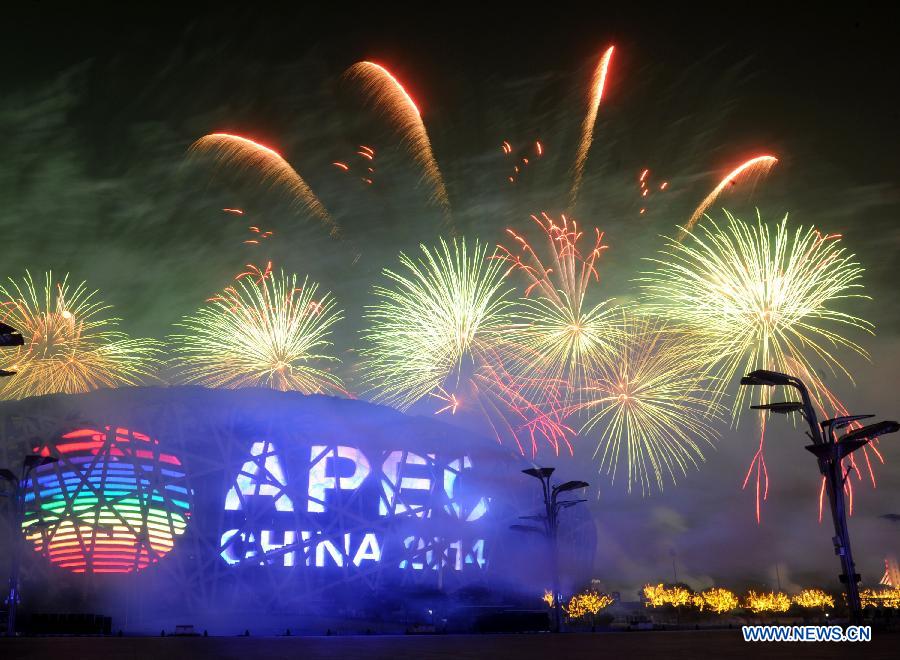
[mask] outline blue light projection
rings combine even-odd
[[[444,459],[433,453],[423,455],[401,450],[374,453],[367,456],[360,448],[339,444],[316,444],[282,454],[274,442],[256,439],[226,492],[224,504],[226,527],[220,535],[220,557],[230,566],[264,566],[351,570],[375,564],[400,570],[482,570],[487,564],[487,550],[480,526],[489,515],[489,498],[460,492],[460,478],[473,470],[469,456],[455,456]]]

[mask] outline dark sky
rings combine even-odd
[[[876,323],[878,337],[865,340],[875,360],[849,360],[858,384],[839,383],[852,407],[896,416],[897,350],[900,346],[895,267],[900,251],[896,10],[866,2],[806,10],[742,3],[603,6],[505,4],[505,10],[425,4],[403,11],[333,2],[325,11],[276,4],[129,6],[21,2],[3,7],[0,22],[0,229],[5,239],[3,278],[51,268],[100,289],[133,334],[160,336],[248,263],[266,261],[316,278],[339,299],[348,317],[335,342],[341,355],[350,357],[368,289],[399,251],[438,237],[439,217],[400,150],[339,79],[343,69],[363,57],[385,63],[402,79],[421,107],[462,233],[496,243],[506,226],[524,227],[531,211],[560,211],[591,70],[606,45],[618,46],[577,212],[580,221],[605,229],[611,247],[603,276],[607,294],[628,298],[642,257],[653,254],[660,234],[671,233],[726,171],[749,156],[771,151],[781,159],[769,177],[722,202],[746,218],[758,207],[765,218],[779,219],[789,211],[796,222],[842,233],[867,270],[865,282],[873,301],[851,309]],[[815,469],[800,448],[801,439],[788,426],[773,433],[773,490],[762,528],[752,523],[752,496],[738,488],[754,444],[749,425],[727,432],[708,466],[663,500],[604,495],[595,506],[604,558],[616,565],[624,583],[653,578],[675,547],[697,582],[732,579],[765,581],[774,562],[783,563],[785,573],[825,580],[837,569],[827,547],[829,532],[815,524]],[[240,132],[277,147],[307,180],[349,235],[336,245],[316,223],[241,181],[223,180],[183,156],[193,140],[216,129]],[[863,487],[857,501],[863,574],[873,578],[885,553],[900,550],[900,530],[877,516],[900,509],[900,455],[888,439],[878,491]],[[506,138],[517,145],[539,138],[547,144],[547,157],[515,192],[504,185],[508,169],[498,145]],[[379,146],[380,177],[372,190],[349,184],[329,163],[350,158],[361,142]],[[255,223],[275,229],[279,241],[257,251],[243,245],[247,228],[219,211],[224,206],[243,206]],[[649,200],[647,215],[637,216],[636,175],[645,167],[671,183],[669,196]]]

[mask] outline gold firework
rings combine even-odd
[[[729,185],[736,185],[740,178],[753,175],[760,176],[767,173],[779,161],[776,157],[769,155],[762,155],[747,160],[725,176],[701,202],[691,215],[685,227],[680,234],[681,241],[703,215]]]
[[[276,277],[268,270],[255,280],[251,272],[239,275],[237,283],[209,300],[207,305],[176,325],[186,332],[171,335],[177,351],[173,367],[184,382],[224,388],[264,387],[285,391],[299,391],[305,394],[343,392],[340,379],[320,364],[340,361],[324,352],[331,344],[331,327],[343,317],[330,294],[317,295],[318,285],[305,279],[299,287],[297,276],[283,273]]]
[[[489,259],[486,246],[477,242],[470,249],[464,239],[454,239],[451,244],[441,239],[439,247],[433,250],[422,244],[422,255],[417,260],[401,253],[400,262],[403,268],[399,273],[386,269],[382,272],[392,283],[392,288],[376,286],[374,292],[377,302],[367,308],[366,317],[371,325],[364,338],[368,345],[364,351],[366,380],[376,399],[405,410],[421,398],[440,391],[448,377],[476,361],[481,354],[496,342],[500,332],[509,325],[507,294],[500,261]]]
[[[604,363],[590,375],[578,402],[571,407],[570,413],[585,413],[589,416],[580,433],[588,434],[597,429],[600,433],[595,454],[601,469],[615,479],[619,461],[627,462],[627,490],[638,484],[645,495],[654,488],[662,490],[666,481],[674,482],[702,461],[704,448],[712,447],[718,436],[713,424],[719,416],[719,407],[711,401],[710,393],[702,379],[702,360],[698,359],[697,343],[689,334],[657,320],[629,313],[623,316],[616,358]]]
[[[383,114],[395,125],[404,145],[414,160],[421,168],[432,189],[432,199],[438,203],[447,215],[450,207],[449,201],[441,173],[432,151],[430,140],[419,110],[412,98],[398,80],[384,67],[373,62],[363,61],[355,64],[348,68],[344,75],[349,79],[359,81],[367,101]]]
[[[576,222],[568,219],[564,214],[558,222],[545,213],[531,217],[544,234],[547,259],[543,259],[526,239],[511,230],[506,230],[519,245],[516,251],[499,245],[498,257],[511,265],[510,269],[523,274],[528,282],[517,316],[523,321],[512,326],[507,336],[511,349],[507,357],[511,369],[525,378],[535,380],[565,381],[578,392],[582,392],[589,374],[613,356],[619,328],[619,314],[610,298],[591,306],[587,301],[589,287],[600,280],[596,262],[607,246],[603,244],[603,233],[595,228],[589,252],[582,253],[578,245],[584,234]]]
[[[758,218],[755,224],[746,223],[726,212],[726,223],[723,227],[711,220],[689,234],[684,243],[668,238],[659,258],[651,259],[658,267],[641,279],[649,310],[683,325],[704,338],[710,354],[715,355],[711,370],[723,392],[741,375],[760,368],[797,374],[798,369],[815,374],[813,359],[832,372],[851,376],[833,352],[841,347],[865,356],[867,351],[839,331],[844,328],[872,333],[872,323],[834,308],[848,298],[866,298],[860,291],[863,269],[841,245],[841,235],[823,234],[812,228],[789,229],[786,217],[773,227]],[[739,389],[733,407],[735,422],[744,405],[745,389]]]
[[[232,167],[257,173],[272,188],[285,191],[298,206],[306,209],[319,218],[329,227],[332,236],[338,236],[341,232],[318,198],[306,182],[278,152],[254,141],[240,136],[224,133],[212,133],[204,136],[193,143],[188,152],[192,154],[209,154],[213,156],[220,167]]]
[[[18,373],[0,381],[0,399],[14,399],[56,393],[80,393],[100,388],[137,384],[146,379],[156,377],[155,370],[160,353],[158,341],[150,339],[132,339],[116,328],[120,319],[102,316],[111,307],[98,300],[98,291],[89,291],[84,282],[71,289],[67,276],[55,284],[50,272],[45,273],[43,288],[37,288],[30,272],[26,271],[25,277],[20,281],[9,279],[7,285],[0,285],[0,320],[13,326],[22,333],[25,343],[9,356],[9,369]]]
[[[590,90],[590,95],[588,101],[588,108],[582,124],[580,141],[573,170],[573,181],[570,193],[570,206],[574,206],[580,187],[589,151],[593,141],[593,134],[599,107],[604,91],[610,62],[615,46],[610,46],[600,59],[595,69]]]
[[[786,217],[773,228],[758,216],[755,224],[746,223],[725,211],[727,224],[720,227],[712,218],[686,234],[684,242],[668,238],[653,271],[641,279],[649,308],[704,338],[707,372],[714,376],[718,400],[741,374],[760,369],[779,371],[804,378],[819,409],[841,415],[844,408],[819,378],[816,366],[851,377],[836,355],[838,348],[866,355],[864,348],[841,332],[848,329],[872,333],[871,323],[835,308],[847,299],[867,297],[859,293],[863,269],[840,244],[841,236],[800,227],[790,232]],[[756,517],[761,520],[761,502],[768,497],[768,473],[764,453],[766,417],[760,412],[758,446],[745,479],[745,487],[755,471]],[[731,413],[735,425],[746,402],[747,388],[738,388]],[[754,388],[762,405],[770,402],[773,388]],[[871,472],[868,447],[864,455]]]

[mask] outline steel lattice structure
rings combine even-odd
[[[39,468],[29,486],[24,535],[35,551],[25,567],[23,606],[44,612],[91,608],[91,603],[113,603],[124,628],[165,616],[233,615],[241,620],[262,617],[391,608],[394,601],[423,594],[451,594],[474,588],[496,593],[544,587],[538,543],[509,531],[509,524],[532,509],[531,490],[519,470],[528,465],[520,457],[489,440],[429,418],[407,416],[392,409],[359,401],[265,390],[217,390],[183,387],[117,389],[0,403],[0,462],[12,464],[34,449],[60,457],[59,463]],[[594,525],[584,521],[572,546],[579,557],[593,559]],[[524,577],[518,566],[537,565]]]

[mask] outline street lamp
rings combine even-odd
[[[7,324],[0,322],[0,347],[15,347],[24,345],[24,338],[19,332]],[[0,368],[0,378],[15,375],[17,372],[13,370],[8,370]]]
[[[557,541],[559,521],[558,517],[560,510],[588,501],[584,499],[572,500],[558,500],[559,494],[573,490],[587,488],[589,484],[583,481],[570,481],[554,486],[550,486],[550,478],[556,468],[528,468],[522,472],[541,481],[545,513],[540,515],[522,516],[520,518],[544,523],[542,527],[531,525],[512,525],[511,529],[522,532],[539,534],[545,536],[550,543],[553,579],[554,628],[557,633],[561,631],[561,601],[559,568],[558,545]]]
[[[11,524],[11,532],[12,554],[9,578],[7,630],[6,634],[11,637],[15,635],[16,614],[19,597],[19,591],[18,587],[21,550],[22,523],[24,516],[26,487],[33,469],[45,465],[57,462],[59,458],[35,454],[29,454],[24,458],[21,473],[21,477],[17,477],[11,469],[0,469],[0,477],[8,482],[11,486],[12,509]]]
[[[754,406],[750,408],[783,414],[800,412],[808,424],[807,435],[813,443],[804,447],[817,458],[820,471],[824,476],[835,532],[833,539],[835,554],[839,556],[843,572],[839,577],[841,582],[847,585],[847,599],[853,623],[861,623],[862,616],[858,585],[861,578],[856,572],[851,550],[844,495],[844,487],[847,475],[842,468],[842,459],[864,446],[876,437],[900,430],[900,425],[895,421],[884,421],[862,427],[837,438],[836,431],[874,415],[860,415],[844,416],[818,422],[807,387],[800,379],[782,373],[765,370],[757,370],[743,377],[739,384],[746,386],[779,386],[792,387],[800,393],[801,401],[777,402]]]
[[[0,322],[0,347],[14,347],[24,345],[24,339],[20,332],[5,323]]]

